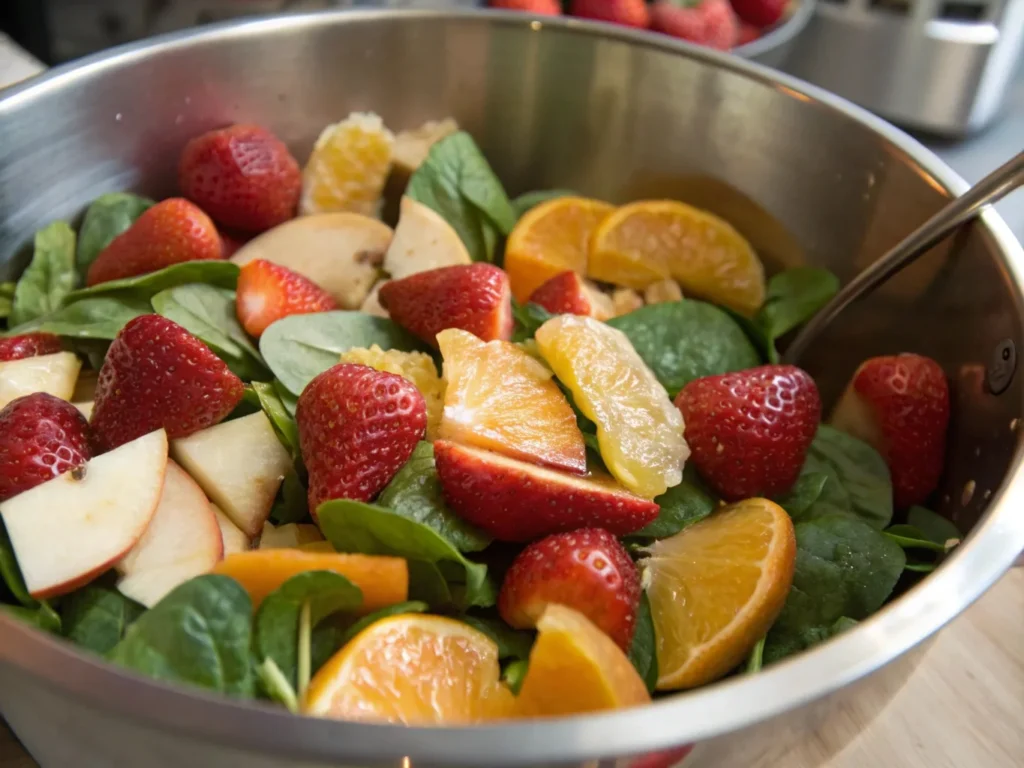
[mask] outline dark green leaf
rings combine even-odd
[[[198,577],[180,585],[130,626],[124,639],[111,651],[110,659],[121,666],[158,680],[192,685],[243,698],[253,697],[255,689],[250,657],[252,629],[252,607],[248,594],[236,581],[225,576],[212,574]]]
[[[935,543],[945,545],[951,541],[959,542],[963,537],[955,525],[949,520],[936,512],[920,506],[914,506],[908,510],[908,523],[923,533],[925,538]]]
[[[534,633],[520,630],[516,630],[512,628],[499,618],[481,617],[465,614],[457,618],[491,638],[498,647],[499,659],[514,658],[524,660],[528,659],[534,642]]]
[[[775,500],[790,516],[795,522],[801,520],[805,514],[819,499],[829,478],[827,474],[813,471],[806,471],[801,473],[796,482],[789,492]]]
[[[532,208],[544,202],[563,197],[574,197],[578,194],[570,190],[560,189],[554,189],[550,190],[541,190],[528,192],[521,195],[512,201],[512,205],[517,217],[520,218],[528,211]]]
[[[370,554],[392,555],[435,564],[444,574],[449,585],[462,585],[464,589],[460,607],[476,606],[487,607],[494,604],[496,597],[494,586],[487,577],[487,566],[468,561],[452,543],[428,526],[398,514],[386,508],[349,500],[333,500],[320,505],[317,515],[321,530],[339,552],[356,552]]]
[[[272,507],[269,518],[274,525],[303,522],[309,518],[308,500],[307,491],[297,470],[293,468],[286,473],[282,484],[279,498]]]
[[[72,338],[112,340],[129,321],[142,315],[152,313],[152,308],[148,300],[129,296],[121,297],[104,296],[81,300],[59,309],[52,313],[11,329],[9,336],[34,331],[47,332]]]
[[[518,695],[526,676],[528,669],[528,660],[517,659],[508,663],[504,668],[502,674],[502,678],[514,694]]]
[[[741,314],[727,307],[719,307],[734,320],[744,332],[755,348],[761,353],[762,360],[775,365],[781,361],[773,339],[769,338],[763,328],[752,319]]]
[[[858,622],[847,617],[841,617],[832,624],[827,626],[809,626],[798,632],[786,633],[770,632],[767,637],[762,639],[763,649],[762,655],[763,663],[767,665],[823,642],[855,626]]]
[[[828,270],[807,266],[791,268],[776,275],[768,280],[765,300],[755,319],[755,323],[762,328],[768,339],[775,340],[807,321],[835,295],[839,288],[839,279]]]
[[[56,310],[75,285],[75,233],[67,223],[59,220],[36,232],[32,260],[18,281],[15,290],[9,321],[11,326],[18,326],[42,317]]]
[[[284,387],[295,395],[299,395],[308,383],[316,376],[339,363],[341,354],[352,348],[367,348],[377,343],[383,350],[396,349],[406,351],[425,350],[424,346],[410,334],[389,319],[352,311],[335,311],[325,313],[290,316],[276,322],[267,328],[260,340],[260,349],[268,366]]]
[[[131,194],[118,192],[103,195],[96,199],[87,210],[81,227],[77,251],[77,265],[80,275],[85,276],[92,263],[103,249],[119,235],[128,229],[138,217],[155,203],[151,200]]]
[[[938,563],[911,562],[913,563],[906,563],[905,570],[918,573],[931,573],[937,568]]]
[[[285,407],[273,384],[261,382],[253,382],[251,386],[257,398],[261,408],[272,424],[282,444],[294,457],[298,457],[300,453],[298,432],[295,420]]]
[[[378,498],[377,503],[399,514],[431,528],[463,552],[481,551],[491,543],[492,538],[474,526],[464,521],[449,509],[444,501],[436,470],[432,443],[423,441],[417,445],[410,459],[399,471]]]
[[[678,485],[668,489],[665,493],[653,500],[660,505],[659,515],[656,519],[641,529],[628,535],[628,538],[648,538],[661,539],[674,535],[688,526],[705,518],[716,508],[717,502],[697,476],[692,464],[686,465],[682,482]]]
[[[869,444],[826,425],[821,425],[809,450],[808,459],[817,461],[831,469],[832,475],[849,497],[850,512],[879,531],[889,524],[893,515],[892,490],[889,470],[883,458]],[[815,511],[816,504],[809,512],[812,516],[820,516]],[[834,492],[830,482],[824,487]]]
[[[649,692],[654,692],[659,674],[656,652],[656,637],[650,604],[645,590],[641,595],[638,608],[635,633],[629,651],[628,657],[638,673],[645,683]]]
[[[115,296],[121,298],[128,296],[148,302],[158,293],[182,285],[198,283],[234,290],[236,286],[240,267],[231,262],[220,260],[197,260],[175,264],[160,270],[128,278],[110,281],[71,292],[64,297],[63,307],[88,298]]]
[[[275,379],[273,383],[274,388],[283,406],[290,416],[295,417],[297,406],[297,395],[289,391],[279,380]]]
[[[766,641],[766,637],[761,637],[750,652],[745,669],[746,674],[756,673],[761,670],[763,665],[763,659]]]
[[[517,219],[517,215],[502,186],[472,138],[464,132],[458,132],[439,141],[432,146],[427,158],[412,175],[406,190],[407,195],[435,210],[455,229],[474,261],[494,261],[496,244],[499,237],[510,233]]]
[[[362,591],[344,576],[330,571],[308,571],[292,577],[264,599],[255,616],[253,633],[255,650],[259,659],[272,658],[291,686],[297,685],[299,615],[304,603],[309,603],[311,624],[315,626],[327,616],[341,611],[352,612],[362,604]]]
[[[910,525],[901,524],[888,527],[883,533],[885,535],[904,549],[922,549],[945,554],[946,548],[943,544],[931,541],[920,529]]]
[[[521,342],[534,337],[536,330],[554,315],[538,305],[533,303],[520,304],[512,299],[512,310],[515,323],[515,328],[512,341]]]
[[[115,589],[95,582],[61,599],[60,605],[64,636],[77,645],[101,655],[106,655],[123,639],[129,626],[145,612],[145,607],[128,598]]]
[[[61,630],[60,616],[44,601],[35,608],[0,604],[0,612],[7,614],[24,623],[46,632],[54,634],[59,634]]]
[[[12,282],[0,283],[0,319],[4,319],[8,317],[11,311],[16,284]]]
[[[761,363],[760,356],[743,331],[726,313],[711,304],[694,300],[648,305],[628,314],[610,319],[607,324],[624,332],[638,353],[673,398],[686,383],[698,378],[754,367]]]
[[[426,612],[429,606],[423,601],[407,601],[382,608],[361,618],[347,627],[338,638],[338,648],[343,647],[365,629],[380,620],[394,616],[405,614],[422,613]]]
[[[442,609],[448,609],[457,603],[464,602],[465,590],[449,584],[437,563],[407,558],[407,563],[409,571],[409,597],[414,600],[424,602],[430,606]]]

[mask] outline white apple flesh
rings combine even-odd
[[[302,545],[324,541],[324,538],[317,526],[310,524],[300,524],[292,523],[274,527],[271,523],[265,523],[258,548],[265,549],[298,548]]]
[[[211,504],[211,508],[215,515],[220,528],[223,544],[223,558],[233,554],[247,551],[251,549],[251,541],[247,535],[233,523],[227,515],[215,505]]]
[[[394,237],[384,257],[384,269],[394,279],[400,279],[419,272],[450,266],[471,264],[471,258],[460,237],[447,221],[429,207],[408,197],[402,197],[399,221],[394,233]]]
[[[857,370],[851,379],[833,413],[831,420],[832,426],[867,443],[884,455],[884,447],[885,441],[877,411],[874,406],[857,392],[853,383],[861,369]]]
[[[61,352],[53,354],[32,357],[0,363],[0,409],[17,398],[38,392],[44,392],[64,400],[69,400],[74,392],[81,365],[79,358],[71,352]]]

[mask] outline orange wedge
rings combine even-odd
[[[585,444],[574,413],[565,396],[553,379],[552,371],[519,345],[500,340],[484,342],[469,332],[457,329],[446,329],[436,336],[444,361],[444,376],[447,383],[439,435],[443,439],[498,452],[520,460],[580,474],[586,471]]]
[[[678,281],[683,292],[727,307],[747,316],[753,315],[764,301],[765,285],[763,266],[748,242],[727,222],[709,213],[675,201],[640,201],[621,207],[605,219],[594,232],[590,244],[587,277],[639,290],[668,278]]]
[[[530,654],[527,673],[516,701],[516,711],[522,717],[539,717],[577,714],[640,705],[650,702],[650,698],[644,683],[625,654],[610,638],[579,612],[558,604],[548,604],[537,623],[538,636]]]
[[[323,542],[319,542],[320,547],[313,549],[265,549],[231,554],[214,567],[213,572],[231,577],[240,583],[249,594],[255,611],[267,596],[290,578],[304,572],[321,570],[334,572],[346,577],[363,591],[363,602],[359,612],[367,613],[408,599],[408,567],[405,559],[396,557],[328,552],[322,551]]]
[[[498,648],[488,636],[462,622],[440,616],[404,614],[375,622],[347,644],[326,663],[310,682],[302,707],[305,714],[335,719],[393,723],[411,725],[464,725],[507,717],[512,714],[514,696],[499,678]]]
[[[587,256],[590,239],[596,228],[614,210],[614,206],[597,200],[578,197],[562,197],[538,205],[528,211],[518,222],[508,238],[503,265],[509,276],[512,293],[518,302],[526,302],[531,294],[546,281],[567,270],[585,274],[587,267]]]
[[[723,676],[743,660],[755,643],[768,631],[781,610],[791,587],[796,554],[796,542],[791,518],[780,506],[766,499],[752,498],[731,505],[672,537],[654,543],[641,567],[645,569],[656,637],[659,671],[658,690],[687,689],[703,685]]]

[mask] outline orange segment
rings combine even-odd
[[[636,352],[624,334],[593,318],[563,314],[549,320],[536,331],[535,338],[542,354],[561,382],[571,390],[575,404],[596,426],[601,456],[610,471],[625,487],[646,498],[654,498],[681,481],[683,463],[690,452],[683,437],[683,418],[657,379]]]
[[[345,120],[327,127],[321,134],[303,171],[303,185],[299,208],[302,215],[344,211],[374,216],[378,213],[385,183],[391,166],[393,137],[376,114],[354,113]]]
[[[444,361],[444,376],[447,382],[444,409],[439,432],[442,439],[495,451],[517,459],[582,474],[586,471],[585,445],[571,406],[553,379],[551,370],[521,347],[506,341],[484,342],[472,334],[458,329],[447,329],[438,334],[437,338]]]
[[[764,267],[748,242],[727,222],[709,213],[675,201],[641,201],[621,207],[605,219],[594,233],[591,241],[587,273],[588,277],[640,290],[667,278],[678,280],[684,292],[730,308],[744,315],[753,315],[763,302],[765,291]]]
[[[408,599],[408,566],[403,558],[317,551],[310,549],[268,549],[236,553],[228,556],[214,567],[213,572],[228,576],[238,581],[249,594],[255,611],[267,596],[290,578],[306,571],[323,570],[334,572],[346,577],[362,590],[364,600],[359,613],[367,613]]]
[[[311,681],[302,708],[306,714],[337,719],[417,725],[464,725],[507,717],[512,714],[514,696],[499,679],[498,648],[488,636],[462,622],[440,616],[404,614],[376,622],[359,634],[326,663]]]
[[[558,604],[548,604],[537,623],[538,635],[530,654],[527,673],[516,701],[518,715],[525,717],[538,717],[577,714],[640,705],[651,701],[646,686],[625,654],[610,638],[579,612]]]
[[[592,234],[600,223],[614,210],[614,206],[597,200],[578,197],[562,197],[538,205],[528,211],[519,221],[508,238],[503,265],[509,275],[512,292],[517,301],[526,302],[534,290],[549,279],[569,269],[584,275],[587,268],[587,253]]]
[[[782,508],[767,499],[755,498],[735,503],[670,538],[656,542],[641,565],[649,579],[648,591],[656,633],[659,670],[658,690],[672,690],[700,686],[719,678],[737,665],[773,624],[790,591],[796,555],[795,533],[789,516]]]

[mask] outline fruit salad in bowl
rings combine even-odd
[[[947,379],[937,362],[912,352],[863,360],[834,412],[826,415],[813,377],[779,361],[777,347],[836,292],[839,280],[826,270],[802,265],[768,276],[755,249],[727,220],[678,200],[634,200],[618,206],[571,190],[539,190],[511,199],[472,138],[448,118],[394,134],[376,115],[358,112],[324,129],[308,157],[300,160],[265,126],[235,124],[197,136],[180,152],[177,196],[158,201],[121,191],[94,200],[77,228],[58,220],[36,233],[30,263],[16,282],[0,286],[0,542],[1,610],[140,675],[323,718],[416,725],[457,725],[576,714],[634,706],[764,668],[846,631],[939,564],[961,538],[954,526],[927,506],[942,474],[950,406]]]

